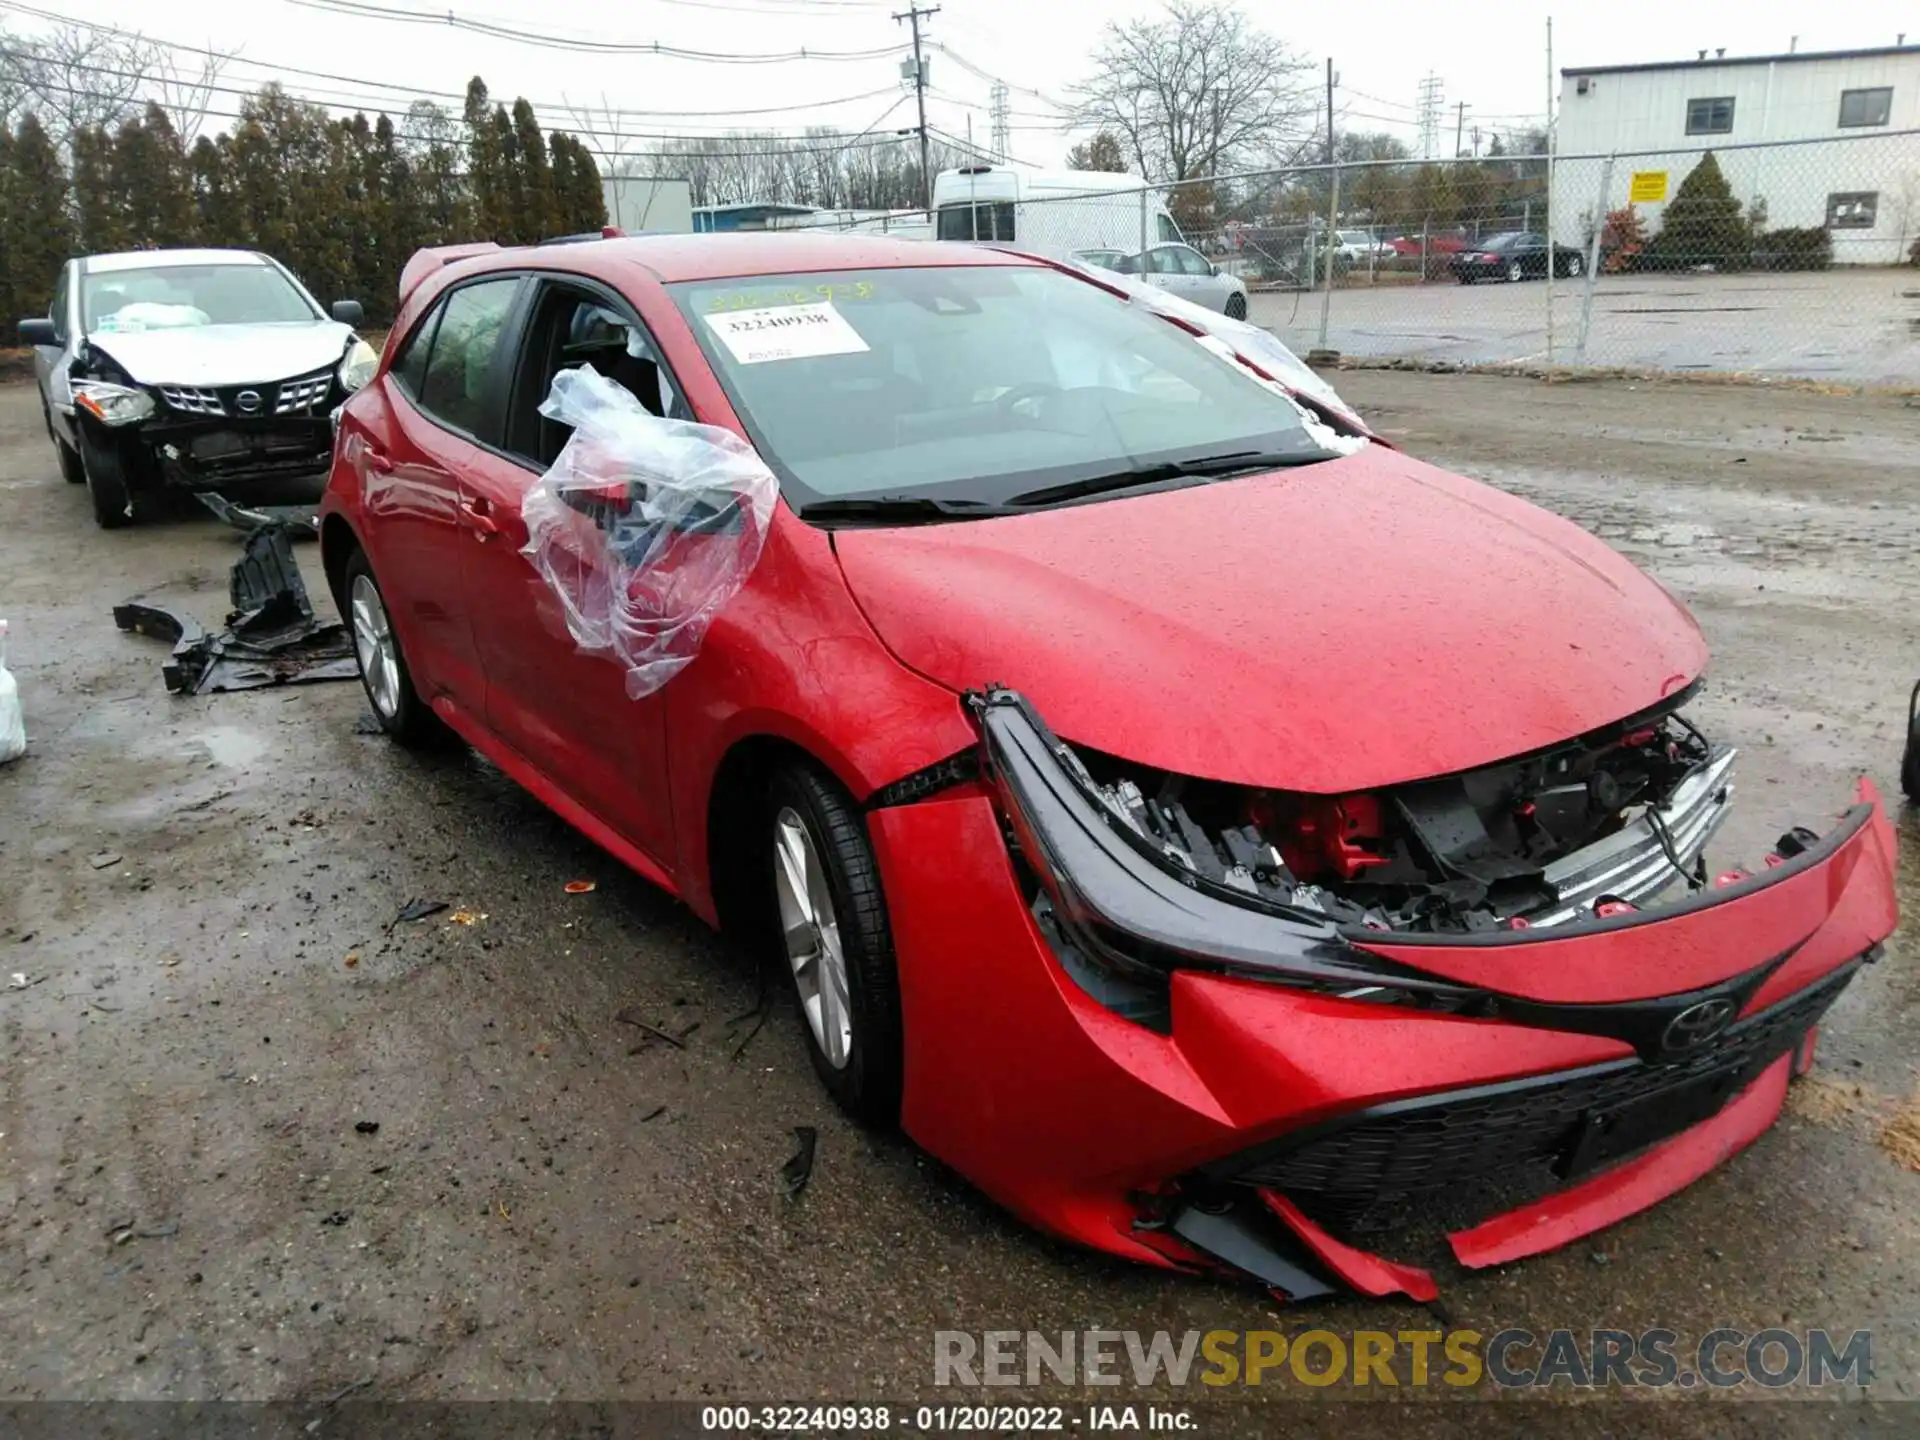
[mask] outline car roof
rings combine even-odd
[[[82,257],[81,268],[84,273],[99,273],[153,268],[165,266],[208,265],[241,265],[264,266],[269,263],[265,257],[255,252],[233,249],[162,249],[104,254]]]
[[[1026,257],[973,245],[856,234],[766,231],[631,237],[558,246],[502,249],[457,262],[448,268],[465,277],[497,269],[556,268],[614,281],[626,267],[639,266],[663,283],[775,275],[789,272],[928,267],[1027,265],[1040,263]]]

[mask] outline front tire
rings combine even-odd
[[[1523,263],[1516,259],[1510,263],[1507,272],[1507,277],[1510,283],[1519,283],[1525,279],[1525,269]]]
[[[416,691],[397,633],[392,627],[385,599],[364,552],[356,549],[343,568],[341,591],[363,686],[377,723],[389,737],[413,749],[435,748],[445,743],[451,733]]]
[[[1247,315],[1248,303],[1245,295],[1236,292],[1228,297],[1225,307],[1225,313],[1227,317],[1237,320],[1245,320]]]
[[[49,440],[54,446],[62,479],[71,484],[84,483],[85,474],[80,454],[60,436],[53,424],[50,408],[43,397],[43,420]]]
[[[1576,255],[1568,257],[1564,262],[1563,273],[1566,278],[1578,278],[1582,275],[1584,266],[1582,258]]]
[[[1901,767],[1901,781],[1903,790],[1911,801],[1920,804],[1920,685],[1916,685],[1910,700],[1909,729]]]
[[[770,787],[764,834],[781,953],[801,1007],[810,1057],[824,1086],[843,1109],[863,1123],[889,1128],[898,1122],[903,1078],[903,1036],[896,966],[883,892],[861,815],[837,784],[810,766],[793,766],[776,775]]]
[[[133,442],[104,433],[96,426],[83,423],[78,426],[80,446],[79,456],[97,524],[104,529],[122,528],[132,523],[135,517],[131,480]]]

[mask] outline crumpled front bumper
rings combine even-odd
[[[1145,1262],[1248,1274],[1295,1299],[1341,1287],[1430,1296],[1431,1274],[1381,1257],[1414,1230],[1443,1233],[1460,1264],[1491,1265],[1566,1243],[1668,1196],[1759,1135],[1778,1114],[1791,1068],[1808,1063],[1818,1017],[1894,926],[1893,833],[1870,784],[1821,840],[1758,874],[1661,908],[1491,936],[1382,936],[1246,906],[1148,865],[1079,785],[1057,742],[1023,705],[985,706],[979,780],[870,811],[868,820],[890,900],[908,1039],[903,1124],[921,1144],[1036,1225]],[[1129,1004],[1087,979],[1144,962],[1167,975],[1159,1009]]]

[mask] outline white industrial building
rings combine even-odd
[[[1631,198],[1650,231],[1702,149],[1711,149],[1738,197],[1747,205],[1762,201],[1768,227],[1828,226],[1833,236],[1835,263],[1898,264],[1920,229],[1920,45],[1900,45],[1845,51],[1738,56],[1703,52],[1694,60],[1562,69],[1557,124],[1557,153],[1568,158],[1556,171],[1554,228],[1562,241],[1581,243],[1594,217],[1604,160],[1571,158],[1614,156],[1608,202],[1615,208]]]

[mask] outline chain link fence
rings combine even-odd
[[[936,211],[836,219],[833,228],[1002,244],[1139,274],[1171,292],[1266,326],[1300,354],[1325,350],[1367,361],[1446,366],[1566,366],[1811,378],[1870,385],[1920,386],[1920,130],[1821,140],[1610,155],[1516,155],[1305,166],[1143,188],[1129,176],[1073,176],[1062,194],[990,169],[943,194]]]

